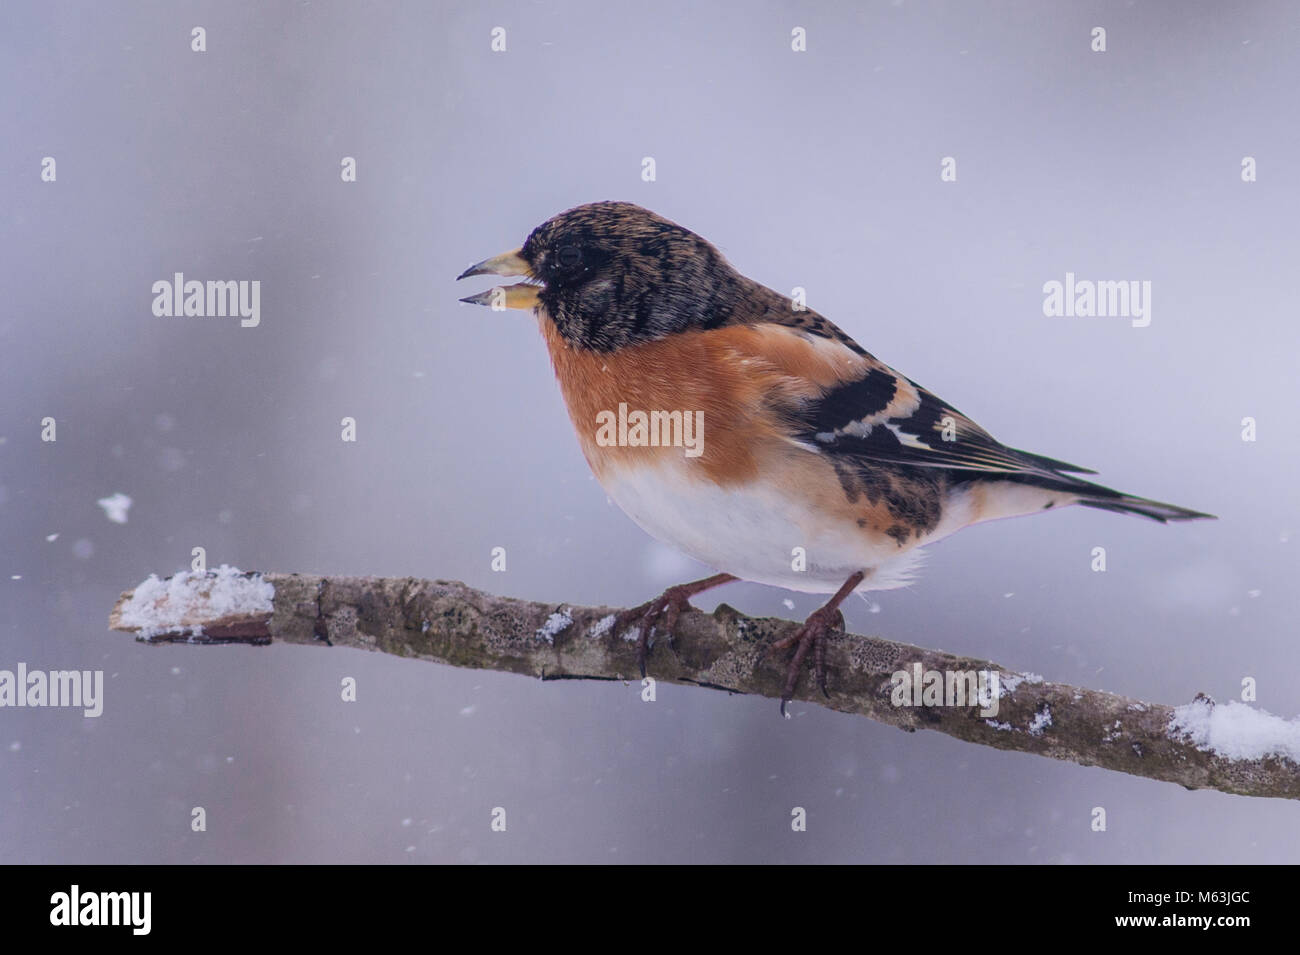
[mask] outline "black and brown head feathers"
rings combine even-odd
[[[539,225],[528,237],[519,254],[531,266],[533,277],[544,284],[537,298],[564,338],[572,345],[604,352],[693,328],[713,328],[727,323],[740,302],[743,279],[711,244],[696,234],[633,203],[599,202],[572,208]]]

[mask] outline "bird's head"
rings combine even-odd
[[[641,207],[626,202],[598,202],[576,207],[557,215],[535,228],[520,248],[470,266],[459,278],[484,274],[526,277],[521,283],[467,297],[461,301],[498,307],[543,310],[570,346],[605,352],[693,328],[711,328],[725,323],[732,311],[742,279],[711,244],[696,234]]]

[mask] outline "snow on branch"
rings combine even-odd
[[[833,635],[827,648],[828,696],[823,698],[809,675],[801,679],[796,698],[912,731],[925,728],[998,749],[1026,752],[1182,785],[1246,795],[1300,799],[1300,720],[1285,720],[1241,703],[1216,704],[1205,695],[1177,708],[1053,682],[980,660],[852,634]],[[470,668],[492,669],[550,679],[638,680],[634,639],[611,633],[615,609],[537,603],[485,593],[458,582],[415,579],[244,573],[225,566],[217,570],[150,579],[120,597],[110,616],[111,629],[134,632],[146,643],[290,643],[352,647]],[[750,618],[723,604],[714,613],[683,612],[671,647],[662,638],[650,657],[650,675],[660,680],[780,699],[786,664],[784,655],[765,651],[797,625],[777,618]]]

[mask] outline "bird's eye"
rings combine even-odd
[[[582,252],[578,247],[569,245],[560,248],[557,253],[557,261],[560,266],[564,268],[572,268],[580,264],[582,260]]]

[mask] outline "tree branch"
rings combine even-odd
[[[1245,795],[1300,798],[1300,774],[1295,739],[1300,727],[1237,703],[1218,708],[1207,696],[1177,708],[1047,681],[984,661],[870,637],[832,635],[827,649],[828,697],[823,697],[808,676],[801,678],[796,698],[912,731],[925,728],[998,749],[1026,752],[1183,785]],[[454,582],[410,578],[328,577],[294,574],[245,574],[227,567],[147,582],[121,595],[110,617],[110,628],[136,632],[149,643],[290,643],[352,647],[471,668],[493,669],[552,680],[569,679],[636,680],[638,674],[634,640],[610,633],[614,608],[544,604],[494,595]],[[671,649],[660,642],[649,659],[654,678],[779,699],[787,659],[764,651],[797,625],[775,618],[750,618],[723,604],[711,614],[691,610],[681,615]],[[998,673],[995,716],[975,705],[897,705],[921,700],[897,689],[900,673],[915,674]],[[1226,749],[1213,733],[1215,711],[1248,715],[1284,743],[1259,753],[1243,752],[1238,738]]]

